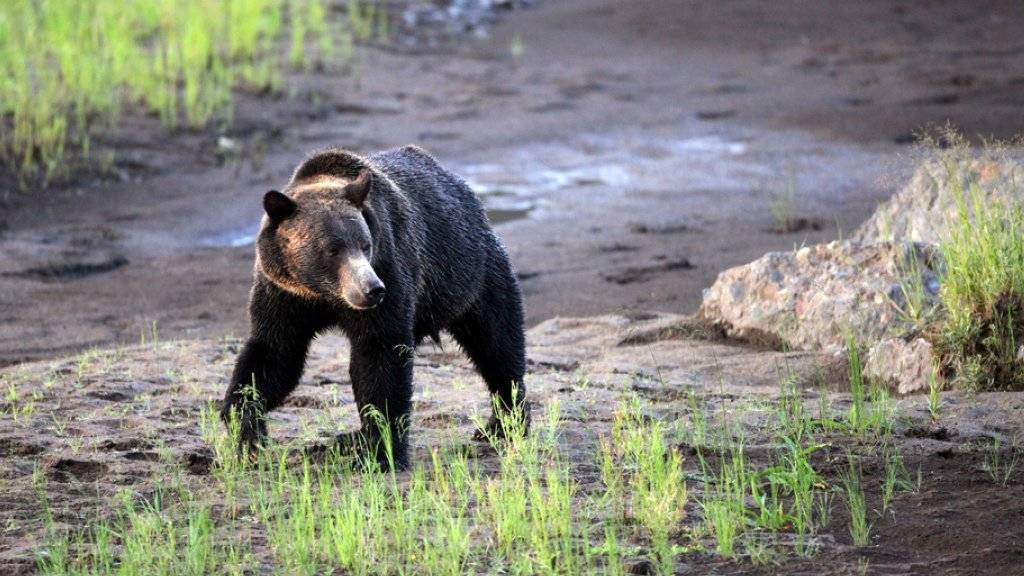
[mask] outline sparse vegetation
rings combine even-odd
[[[986,454],[985,469],[992,481],[1003,486],[1007,485],[1021,464],[1024,460],[1024,449],[1015,440],[1009,447],[1003,447],[1000,440],[997,436],[992,442]]]
[[[708,481],[701,502],[706,528],[715,538],[717,553],[733,557],[739,550],[736,544],[743,543],[742,551],[754,562],[772,564],[779,560],[780,554],[768,545],[779,533],[790,532],[796,536],[793,547],[797,554],[806,556],[814,553],[813,536],[827,525],[831,516],[831,497],[823,480],[811,462],[811,456],[826,446],[815,441],[811,432],[817,425],[807,414],[794,382],[789,376],[783,382],[779,399],[772,412],[776,418],[768,424],[777,434],[776,441],[782,446],[774,451],[767,466],[757,467],[747,457],[743,434],[732,426],[726,426],[719,432],[721,441],[717,456],[717,471],[703,450],[698,450],[703,475]]]
[[[619,412],[613,430],[614,445],[621,447],[620,466],[631,472],[628,483],[631,494],[630,504],[633,514],[649,535],[657,571],[661,574],[673,574],[675,565],[673,547],[669,537],[678,529],[688,497],[685,479],[682,468],[682,456],[671,446],[663,424],[656,421],[646,424],[639,418],[640,411],[637,406]]]
[[[906,323],[915,329],[923,329],[930,322],[934,320],[938,307],[935,295],[937,279],[926,271],[937,265],[932,260],[935,256],[927,246],[912,242],[898,244],[903,253],[895,258],[896,274],[899,287],[898,296],[892,298],[894,306]]]
[[[113,125],[135,105],[155,113],[165,125],[198,128],[215,121],[231,120],[232,87],[241,86],[258,91],[279,89],[287,66],[308,67],[315,57],[347,61],[351,56],[352,38],[368,38],[375,30],[386,32],[386,18],[376,5],[365,6],[350,0],[347,21],[329,22],[324,0],[244,0],[132,1],[13,0],[0,3],[0,140],[0,157],[24,181],[38,177],[45,181],[67,172],[70,153],[90,156],[93,128]],[[280,50],[287,29],[289,50]]]
[[[608,493],[583,495],[583,506],[579,505],[580,488],[557,445],[558,404],[550,405],[545,420],[531,436],[522,437],[522,419],[513,416],[504,420],[509,441],[494,441],[500,459],[497,471],[487,471],[455,445],[432,449],[429,464],[418,464],[406,477],[377,471],[376,461],[357,462],[333,449],[317,457],[280,445],[239,459],[234,452],[237,423],[223,433],[212,406],[203,412],[201,426],[216,458],[212,471],[225,506],[214,511],[170,473],[168,483],[159,485],[152,496],[140,500],[126,493],[118,497],[118,512],[85,529],[65,531],[50,523],[50,543],[40,555],[39,568],[46,574],[133,574],[203,574],[211,571],[243,573],[253,568],[251,543],[235,537],[240,523],[257,522],[264,530],[277,567],[287,573],[310,574],[339,569],[355,574],[464,574],[468,566],[491,565],[493,569],[525,574],[621,573],[628,516],[636,519],[640,532],[633,534],[649,542],[658,573],[673,573],[676,553],[670,537],[678,530],[687,496],[681,456],[670,447],[661,424],[644,420],[633,402],[617,416],[615,449],[606,451]],[[590,525],[598,515],[609,515],[604,534],[590,534]],[[367,472],[353,474],[353,464]]]
[[[896,447],[887,442],[882,446],[882,459],[884,463],[884,476],[882,484],[882,500],[880,513],[884,514],[888,510],[895,496],[899,492],[918,491],[920,483],[920,477],[915,485],[906,468],[901,455]]]
[[[798,217],[796,210],[797,193],[796,172],[791,166],[787,171],[785,181],[782,186],[774,187],[769,190],[768,206],[773,220],[773,230],[779,233],[787,233],[797,231],[805,224],[806,220]]]
[[[895,406],[887,389],[883,386],[865,379],[859,347],[852,334],[848,334],[846,347],[848,363],[850,390],[852,403],[847,415],[847,424],[852,432],[860,436],[871,434],[878,436],[886,436],[890,434],[895,414]]]
[[[929,374],[928,383],[928,411],[933,421],[938,421],[942,405],[941,398],[941,390],[942,386],[938,376],[938,367],[934,365],[932,370]]]
[[[646,415],[638,398],[626,399],[615,413],[610,435],[598,441],[599,490],[579,484],[575,464],[564,456],[559,441],[561,410],[555,401],[529,436],[522,436],[523,420],[515,415],[502,421],[505,440],[491,439],[498,459],[491,465],[477,459],[453,440],[435,447],[407,473],[380,472],[376,461],[361,461],[335,449],[311,451],[299,444],[273,445],[255,454],[236,454],[237,421],[224,432],[212,403],[201,413],[200,428],[210,448],[212,484],[198,490],[187,488],[172,457],[165,456],[167,471],[147,496],[125,492],[114,499],[116,513],[99,515],[88,529],[65,528],[55,523],[43,496],[40,502],[48,519],[49,544],[40,552],[38,566],[44,574],[199,574],[211,571],[247,573],[262,559],[241,525],[258,526],[276,570],[300,575],[342,570],[354,574],[461,574],[478,570],[523,574],[626,573],[628,558],[646,558],[656,574],[673,574],[680,554],[703,548],[703,537],[712,536],[716,553],[765,565],[777,565],[787,556],[779,534],[793,533],[792,549],[802,557],[816,553],[815,537],[831,520],[832,492],[810,459],[826,446],[813,439],[819,425],[807,414],[793,380],[785,381],[780,401],[769,406],[770,426],[780,447],[760,466],[749,458],[742,430],[731,417],[719,422],[695,453],[704,488],[696,504],[701,516],[688,522],[685,511],[690,500],[684,456],[674,447],[693,436]],[[896,452],[886,452],[892,479],[883,498],[887,504],[904,484],[906,474]],[[854,513],[866,506],[859,478],[844,474],[844,495]],[[693,398],[691,422],[703,427],[711,420],[705,405]],[[860,539],[868,520],[854,514],[850,532]]]
[[[4,396],[4,401],[0,414],[9,414],[15,422],[26,419],[35,413],[35,403],[38,398],[38,392],[34,391],[27,393],[19,392],[18,388],[13,381],[7,383],[7,387]]]
[[[1019,204],[1009,204],[984,194],[978,178],[970,168],[973,162],[995,162],[1002,153],[998,146],[982,151],[979,159],[962,138],[953,132],[945,137],[950,143],[948,149],[936,151],[936,160],[941,168],[942,185],[948,187],[956,203],[956,212],[949,225],[949,235],[941,244],[944,262],[940,293],[943,315],[937,340],[944,371],[961,388],[978,391],[1016,389],[1024,389],[1024,364],[1019,351],[1020,342],[1024,342],[1024,211]],[[1003,191],[1003,197],[1021,197],[1023,183],[1008,178],[1006,185],[1016,189]]]
[[[850,518],[849,531],[854,544],[858,546],[865,546],[869,544],[871,526],[867,518],[867,511],[866,496],[864,492],[861,467],[855,456],[851,454],[848,458],[848,469],[840,474],[842,493]]]
[[[896,403],[857,376],[859,358],[851,347],[851,387],[861,391],[841,410],[808,394],[797,371],[780,370],[779,390],[769,398],[748,398],[723,406],[719,396],[682,392],[674,408],[683,416],[669,421],[636,396],[627,396],[592,437],[581,441],[579,425],[565,439],[559,402],[548,399],[529,436],[523,437],[520,417],[503,420],[506,441],[492,437],[489,448],[477,448],[451,436],[418,448],[409,472],[382,472],[377,465],[320,444],[324,430],[334,429],[341,402],[334,384],[322,390],[331,415],[293,422],[289,439],[253,454],[236,454],[237,422],[225,432],[212,403],[199,414],[199,429],[207,446],[198,477],[185,472],[181,459],[145,432],[162,464],[152,483],[140,484],[85,510],[54,509],[46,500],[54,472],[39,473],[39,504],[48,536],[37,557],[37,568],[44,574],[154,574],[247,573],[456,574],[475,573],[544,574],[625,574],[642,565],[649,573],[672,574],[696,552],[713,552],[736,562],[770,567],[813,556],[831,544],[829,534],[847,530],[858,547],[872,541],[872,532],[904,514],[900,497],[921,487],[907,470],[892,432]],[[108,354],[91,352],[64,364],[67,381],[94,382],[96,374],[108,369]],[[1000,447],[989,450],[984,471],[997,483],[1013,482],[1021,455]],[[46,427],[59,431],[65,452],[85,450],[85,460],[101,454],[94,443],[72,448],[75,424],[44,413]],[[565,376],[600,390],[605,383],[584,372]],[[139,396],[124,415],[116,416],[126,422],[150,398]],[[593,459],[579,458],[578,442],[591,444]],[[163,365],[152,373],[162,379],[169,369]],[[879,473],[862,475],[861,464]],[[674,386],[662,374],[661,386]]]

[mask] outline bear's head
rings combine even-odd
[[[354,179],[322,175],[293,182],[286,194],[273,190],[266,193],[263,200],[265,214],[257,243],[257,266],[264,276],[283,290],[307,298],[341,301],[357,311],[372,308],[383,302],[385,287],[373,268],[375,247],[367,212],[367,199],[371,189],[372,173],[364,167]]]

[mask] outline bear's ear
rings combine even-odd
[[[295,211],[297,206],[293,200],[281,192],[274,190],[270,190],[264,195],[263,202],[264,209],[266,213],[272,221],[279,222],[291,216]]]
[[[343,193],[345,198],[353,204],[357,206],[362,206],[366,199],[370,190],[372,181],[372,175],[369,169],[363,168],[359,173],[357,178],[345,186]]]

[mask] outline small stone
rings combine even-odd
[[[225,155],[230,155],[238,152],[239,148],[238,142],[231,138],[224,136],[219,136],[217,139],[217,144],[218,152]]]
[[[869,380],[886,385],[899,394],[905,394],[927,390],[934,373],[933,347],[929,342],[921,338],[916,338],[909,342],[899,338],[888,338],[878,342],[869,349],[865,359],[864,374]]]

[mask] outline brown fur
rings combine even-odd
[[[262,274],[283,289],[298,296],[313,299],[317,298],[317,294],[293,278],[293,271],[289,270],[289,263],[295,261],[295,256],[307,248],[312,239],[308,230],[300,226],[282,226],[278,228],[277,235],[282,251],[286,255],[284,269],[275,269],[263,265],[257,252],[256,264],[257,272]]]

